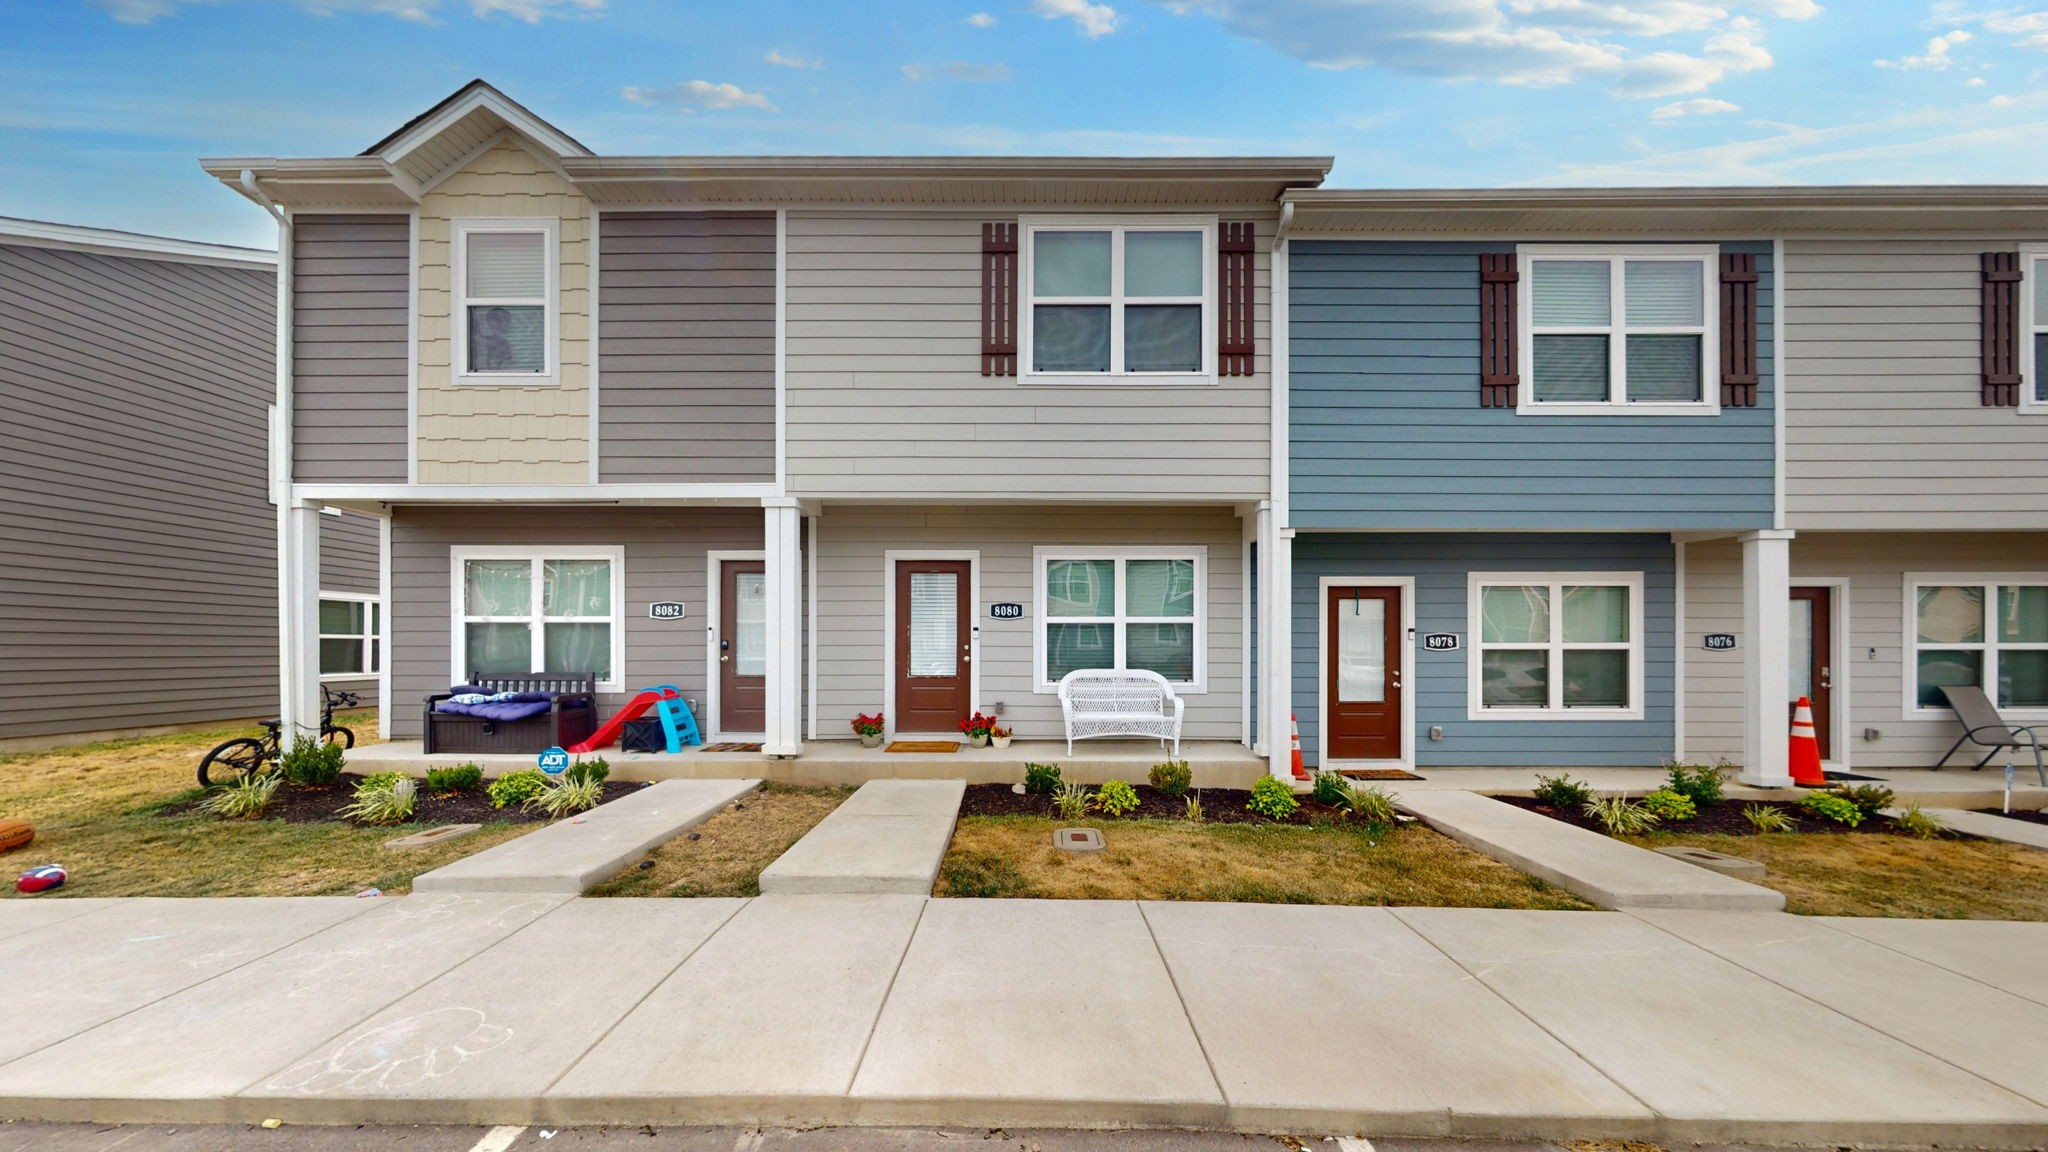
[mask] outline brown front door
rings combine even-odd
[[[1405,650],[1401,587],[1332,587],[1327,591],[1326,698],[1323,703],[1324,760],[1401,760],[1403,753],[1402,659]]]
[[[759,733],[765,731],[765,625],[766,607],[764,561],[758,560],[722,560],[718,643],[719,675],[719,729],[721,733]]]
[[[1823,760],[1832,760],[1832,681],[1833,677],[1832,610],[1832,588],[1825,586],[1795,586],[1790,591],[1789,695],[1794,709],[1798,698],[1804,696],[1810,699],[1819,749]]]
[[[895,613],[895,731],[905,733],[959,733],[958,725],[972,710],[970,678],[972,607],[969,561],[905,560],[896,562]]]

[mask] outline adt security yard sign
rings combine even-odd
[[[541,753],[538,759],[538,765],[541,771],[551,776],[563,774],[570,765],[570,754],[564,749],[556,745]]]

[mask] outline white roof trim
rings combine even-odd
[[[480,108],[488,109],[507,125],[558,156],[588,156],[592,154],[580,144],[517,106],[488,86],[480,86],[409,129],[378,152],[377,156],[394,165],[457,122]]]
[[[5,217],[0,217],[0,243],[124,256],[142,256],[186,262],[235,265],[256,268],[275,268],[278,262],[277,254],[271,251],[175,239],[107,229]]]

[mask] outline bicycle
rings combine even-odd
[[[229,740],[210,750],[199,764],[197,775],[202,788],[223,784],[252,776],[264,770],[266,765],[281,758],[282,748],[281,720],[272,719],[262,722],[266,733],[262,738],[242,737]],[[323,743],[337,743],[344,749],[353,748],[355,736],[351,728],[333,723],[336,709],[357,706],[361,699],[354,693],[335,691],[322,685],[323,703],[320,738]]]

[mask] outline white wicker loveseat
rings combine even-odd
[[[1175,695],[1167,681],[1159,674],[1144,670],[1076,670],[1065,675],[1059,683],[1058,690],[1071,757],[1075,740],[1099,737],[1149,737],[1172,743],[1173,755],[1177,757],[1185,701]]]

